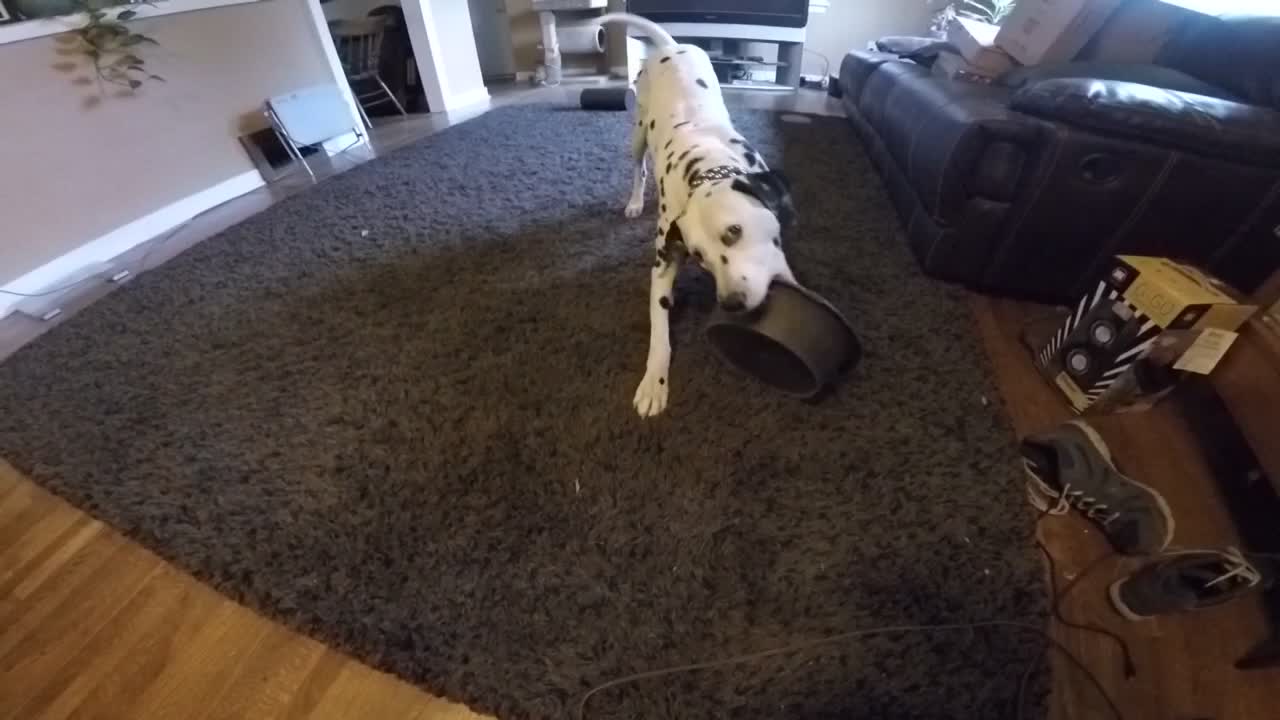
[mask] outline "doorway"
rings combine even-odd
[[[468,0],[471,19],[481,72],[485,82],[513,80],[516,74],[510,26],[510,20],[505,0]]]

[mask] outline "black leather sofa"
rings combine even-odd
[[[983,290],[1040,300],[1070,301],[1114,253],[1161,255],[1186,260],[1215,273],[1245,292],[1253,290],[1280,266],[1280,18],[1215,19],[1204,16],[1180,28],[1154,65],[1071,64],[1018,69],[992,86],[948,80],[934,74],[925,61],[884,52],[856,51],[844,58],[838,81],[847,113],[885,179],[913,251],[927,274]]]

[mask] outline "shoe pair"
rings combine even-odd
[[[1043,513],[1059,515],[1075,510],[1097,525],[1118,552],[1129,555],[1153,555],[1164,553],[1160,558],[1113,584],[1108,595],[1119,613],[1133,621],[1168,613],[1202,608],[1228,601],[1263,583],[1264,578],[1257,566],[1236,549],[1164,552],[1172,540],[1175,522],[1166,501],[1157,491],[1124,475],[1114,466],[1110,451],[1098,433],[1083,420],[1074,420],[1052,431],[1027,437],[1021,445],[1029,502]]]

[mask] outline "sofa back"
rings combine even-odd
[[[1179,70],[1211,84],[1224,88],[1254,104],[1280,109],[1280,14],[1269,17],[1199,17],[1183,25],[1163,48],[1157,60],[1158,64]]]

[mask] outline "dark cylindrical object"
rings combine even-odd
[[[861,346],[849,323],[835,307],[815,293],[799,286],[778,282],[773,285],[763,306],[752,314],[732,314],[717,309],[706,331],[707,337],[725,360],[735,367],[780,390],[802,398],[814,397],[857,363],[861,356]]]
[[[629,87],[586,88],[581,91],[580,104],[583,109],[590,110],[607,110],[622,111],[634,109],[635,103],[635,91]]]

